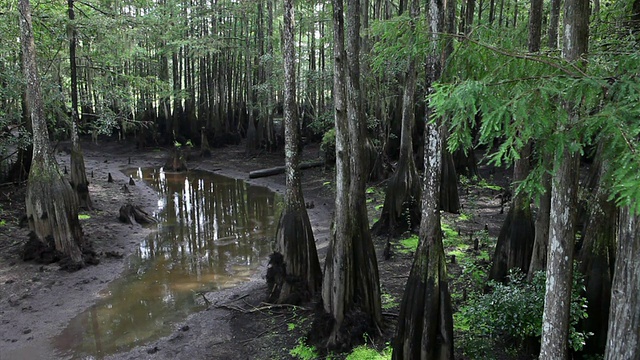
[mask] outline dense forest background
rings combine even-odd
[[[371,230],[377,234],[396,235],[419,228],[420,243],[399,316],[400,330],[393,344],[395,358],[449,358],[453,356],[451,300],[446,281],[440,211],[459,213],[457,181],[478,181],[476,160],[513,167],[513,186],[500,195],[511,206],[497,242],[486,291],[498,297],[505,284],[544,288],[544,313],[541,325],[510,336],[545,359],[603,355],[608,359],[637,359],[640,305],[639,264],[640,158],[638,151],[640,103],[640,1],[568,0],[348,1],[343,16],[342,1],[275,2],[271,0],[159,1],[76,0],[31,2],[32,19],[25,20],[25,1],[0,0],[3,21],[0,25],[0,175],[8,181],[24,181],[42,145],[34,134],[43,134],[33,114],[40,106],[51,141],[109,138],[135,141],[139,147],[199,148],[204,156],[211,148],[245,142],[247,155],[287,148],[287,156],[307,142],[321,142],[327,162],[337,162],[337,208],[345,211],[344,224],[338,215],[330,253],[336,267],[326,266],[322,294],[326,310],[337,322],[326,344],[337,347],[345,341],[339,325],[344,312],[363,311],[376,326],[381,320],[376,264],[371,255],[368,221],[358,210],[364,203],[365,181],[389,178],[382,215]],[[71,182],[82,206],[91,207],[86,188],[85,168],[73,169]],[[350,256],[376,276],[361,278],[341,273]],[[37,64],[43,103],[35,105],[31,77]],[[343,298],[326,290],[341,281],[347,295]],[[33,34],[37,61],[31,64],[27,38]],[[496,333],[478,332],[478,337],[504,335],[505,328]],[[489,316],[491,297],[484,313],[476,307],[476,315]],[[318,268],[316,250],[308,261]],[[353,157],[351,163],[341,158],[342,150]],[[40,182],[40,193],[54,190]],[[81,250],[68,254],[80,262]],[[288,9],[295,9],[295,19],[286,17]],[[288,201],[294,214],[300,204]],[[505,324],[514,320],[492,315]],[[466,322],[481,321],[469,313]],[[301,136],[290,137],[287,126]]]

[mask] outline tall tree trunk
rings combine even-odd
[[[497,280],[502,282],[506,280],[510,269],[518,268],[527,274],[530,263],[534,240],[534,225],[529,198],[525,192],[519,192],[514,196],[506,218],[505,219],[498,237],[491,269],[489,273],[489,279]],[[527,144],[524,148],[520,150],[520,158],[515,162],[513,178],[513,183],[517,184],[525,180],[530,171],[529,158],[531,145]]]
[[[420,241],[402,300],[396,336],[393,342],[393,359],[421,359],[425,360],[436,359],[442,360],[453,359],[453,326],[451,300],[448,288],[444,250],[442,240],[440,213],[440,197],[443,162],[443,151],[445,140],[445,130],[438,119],[436,123],[428,122],[425,131],[424,175],[422,199],[422,216],[420,228]],[[443,65],[450,53],[450,46],[446,45],[442,53],[439,44],[442,33],[453,30],[450,10],[455,10],[455,1],[430,0],[429,10],[430,29],[433,35],[427,71],[429,75],[428,86],[440,77]],[[427,119],[430,119],[430,107],[427,111]]]
[[[551,0],[550,11],[549,23],[548,36],[549,36],[548,41],[548,45],[550,49],[557,49],[558,45],[558,33],[560,14],[561,0]]]
[[[640,255],[640,217],[636,209],[635,214],[628,206],[620,210],[618,237],[618,248],[616,258],[609,317],[609,324],[605,360],[632,360],[640,358]]]
[[[531,0],[529,15],[528,47],[528,52],[533,53],[540,51],[541,41],[541,30],[542,24],[543,4],[543,0]]]
[[[78,127],[80,119],[78,113],[78,82],[77,77],[76,54],[77,34],[75,26],[75,21],[74,0],[68,0],[68,9],[69,25],[68,29],[69,43],[71,94],[72,105],[71,108],[71,122],[72,126],[71,133],[72,145],[70,166],[71,168],[71,186],[75,191],[81,208],[92,209],[92,203],[88,187],[88,183],[82,150],[79,142]]]
[[[360,324],[365,323],[370,329],[362,331],[372,331],[381,324],[381,313],[379,279],[376,257],[369,231],[364,194],[364,182],[366,178],[362,164],[362,148],[364,137],[364,124],[360,116],[359,101],[359,68],[358,64],[359,36],[359,0],[350,0],[347,15],[349,20],[348,55],[344,48],[343,0],[333,0],[334,33],[334,94],[336,125],[336,206],[333,229],[325,265],[325,273],[322,290],[324,310],[330,319],[330,332],[326,345],[330,348],[340,348],[349,347],[352,343],[352,337],[362,335],[354,334],[345,320],[349,317],[357,317]],[[348,67],[349,71],[348,77],[345,73]]]
[[[383,208],[379,219],[372,228],[373,233],[382,234],[387,233],[395,235],[412,228],[420,222],[420,181],[413,154],[413,124],[415,120],[415,93],[417,72],[415,55],[411,54],[408,60],[408,67],[405,79],[402,108],[402,120],[400,154],[397,167],[395,172],[388,182]],[[415,22],[419,19],[420,5],[416,0],[412,0],[410,9],[411,17],[411,32],[415,31]]]
[[[72,188],[60,173],[49,142],[49,138],[44,111],[44,106],[37,69],[35,44],[32,25],[31,10],[29,0],[19,0],[21,39],[23,58],[23,67],[27,84],[27,99],[33,130],[33,157],[26,197],[26,209],[30,228],[43,245],[55,248],[74,262],[79,264],[83,264],[81,247],[83,243],[83,236],[78,217],[78,203]]]
[[[284,265],[284,282],[279,293],[278,302],[284,303],[296,300],[308,301],[320,289],[322,276],[311,226],[304,202],[300,179],[300,172],[298,168],[300,161],[298,146],[300,139],[296,99],[295,72],[294,23],[294,11],[293,0],[284,0],[284,16],[283,49],[285,82],[284,95],[285,156],[286,181],[285,208],[281,216],[276,237],[276,250],[283,255]]]
[[[552,179],[552,191],[550,217],[550,232],[545,299],[540,359],[568,359],[568,350],[569,311],[573,271],[573,252],[575,237],[575,219],[576,215],[579,161],[578,151],[570,151],[571,145],[567,143],[562,150],[557,150],[555,156],[556,167]],[[564,12],[564,29],[563,58],[568,61],[577,63],[581,56],[587,52],[588,38],[589,0],[566,0]],[[563,104],[569,114],[569,127],[579,121],[577,112],[572,104]],[[561,123],[558,128],[564,128]]]
[[[581,352],[586,355],[603,354],[606,346],[607,327],[613,275],[613,265],[615,257],[615,244],[617,209],[614,202],[610,200],[606,183],[608,168],[608,161],[601,156],[603,144],[599,144],[595,162],[592,167],[592,174],[588,186],[588,193],[593,194],[586,202],[588,217],[582,232],[583,236],[582,243],[577,254],[580,273],[584,275],[584,295],[588,303],[587,318],[581,320],[580,327],[581,331],[594,333],[586,343]]]
[[[536,272],[546,269],[546,257],[548,252],[549,236],[550,211],[551,203],[551,176],[546,170],[542,177],[542,184],[543,192],[540,196],[539,201],[539,205],[535,222],[535,236],[531,259],[527,276],[528,281],[532,280]],[[551,163],[550,157],[544,154],[543,167],[548,168]]]

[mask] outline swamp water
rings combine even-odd
[[[131,173],[134,179],[145,181],[157,191],[159,200],[153,215],[159,220],[156,230],[146,238],[126,261],[125,273],[100,294],[98,303],[74,318],[63,332],[52,341],[62,355],[69,355],[75,358],[94,359],[141,345],[171,333],[173,323],[183,320],[189,314],[204,309],[203,300],[199,293],[232,287],[250,279],[261,262],[265,261],[271,249],[270,239],[274,237],[280,209],[280,198],[266,188],[248,185],[241,181],[205,172],[167,173],[161,170],[139,170]]]

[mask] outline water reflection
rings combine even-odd
[[[183,319],[188,314],[200,309],[198,292],[227,288],[248,280],[268,253],[277,222],[278,200],[273,193],[264,188],[247,185],[243,182],[203,172],[167,173],[161,170],[138,170],[131,175],[147,182],[157,190],[159,195],[158,205],[154,215],[159,219],[158,230],[145,239],[131,258],[127,260],[128,275],[113,283],[102,295],[104,299],[87,311],[73,319],[63,333],[54,339],[55,347],[77,358],[94,358],[124,350],[167,334],[171,329],[168,324]]]

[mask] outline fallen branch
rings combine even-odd
[[[252,171],[249,174],[249,178],[253,179],[254,178],[266,177],[281,174],[285,172],[285,165],[276,167],[258,170]],[[318,160],[320,161],[309,162],[300,164],[299,167],[300,170],[322,166],[325,164],[324,160]]]

